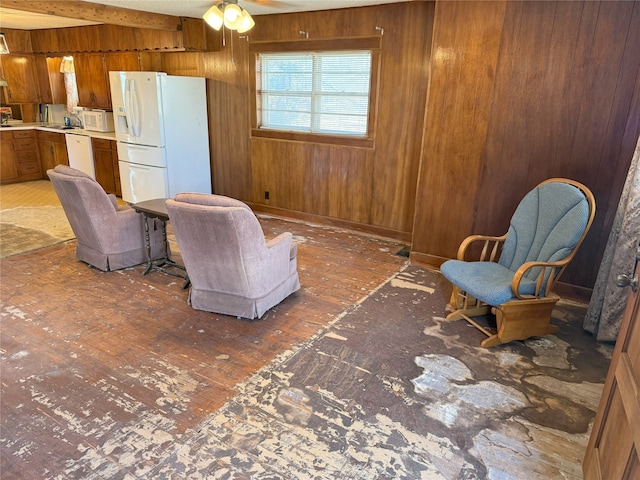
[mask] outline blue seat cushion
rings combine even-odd
[[[495,262],[469,262],[458,260],[450,260],[443,263],[440,268],[441,272],[450,282],[479,300],[493,306],[497,306],[514,298],[511,285],[515,272]],[[520,295],[534,295],[536,286],[534,281],[524,278],[520,286]]]

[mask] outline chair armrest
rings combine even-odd
[[[257,282],[254,286],[255,291],[267,291],[275,285],[279,284],[283,279],[288,277],[290,273],[291,253],[291,248],[293,235],[289,232],[285,232],[280,234],[266,242],[267,248],[261,261],[250,266],[247,268],[259,268],[259,275],[249,275]]]
[[[520,299],[542,298],[548,296],[554,286],[557,282],[564,269],[568,263],[569,259],[565,259],[557,262],[534,262],[536,261],[527,262],[520,266],[514,275],[511,286],[513,294]],[[534,295],[521,295],[519,292],[519,287],[522,280],[528,272],[535,268],[540,269],[536,277],[536,289]]]
[[[293,235],[289,232],[284,232],[266,242],[267,250],[269,258],[274,259],[278,259],[276,264],[280,264],[284,268],[288,268],[288,262],[293,258],[292,253]]]
[[[283,241],[288,237],[292,237],[292,234],[289,232],[284,232],[266,242],[267,248],[271,248],[276,245]]]
[[[107,211],[111,208],[106,208],[100,222],[95,224],[97,240],[103,249],[108,245],[116,243],[124,248],[130,249],[139,248],[144,244],[144,232],[142,215],[128,205],[124,205],[120,210]]]
[[[114,210],[118,211],[118,204],[117,200],[116,195],[112,194],[107,194],[109,199],[111,202],[114,208]]]
[[[479,258],[475,261],[497,261],[502,245],[507,237],[507,234],[501,236],[471,235],[464,239],[460,245],[458,250],[457,257],[458,260],[464,260],[471,245],[477,242],[484,242]]]

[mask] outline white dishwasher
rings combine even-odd
[[[88,174],[95,179],[95,171],[92,145],[90,136],[70,133],[65,133],[65,138],[67,147],[69,162],[69,166]]]

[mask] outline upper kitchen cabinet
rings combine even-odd
[[[108,76],[108,71],[141,71],[141,66],[140,55],[136,52],[114,52],[104,54],[105,64],[105,68]]]
[[[67,99],[64,81],[64,74],[60,72],[60,66],[62,61],[62,57],[45,57],[43,54],[36,56],[36,67],[41,103],[54,104],[66,104]]]
[[[141,71],[140,55],[136,52],[115,52],[103,54],[74,54],[74,60],[79,101],[79,106],[93,108],[111,110],[111,102],[108,75],[109,71]]]
[[[78,92],[79,106],[89,108],[103,109],[110,110],[111,106],[107,74],[104,64],[104,58],[103,54],[74,54],[74,65]]]
[[[35,104],[39,103],[39,93],[38,89],[34,55],[21,55],[8,54],[0,56],[0,76],[7,81],[7,87],[4,88],[4,103],[23,104],[33,103]]]

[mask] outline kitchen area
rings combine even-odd
[[[0,55],[0,108],[2,119],[0,131],[0,184],[14,183],[47,178],[46,171],[62,163],[82,171],[94,178],[106,191],[133,203],[153,198],[168,198],[181,191],[211,192],[207,113],[204,78],[169,76],[163,73],[149,72],[152,76],[137,81],[125,75],[113,90],[108,72],[140,73],[148,67],[154,67],[153,56],[138,52],[114,52],[57,56],[10,54]],[[160,84],[169,82],[186,94],[162,95]],[[147,91],[153,93],[148,101]]]
[[[4,125],[0,134],[1,147],[0,154],[1,158],[0,183],[5,184],[46,178],[46,170],[54,167],[59,164],[65,164],[83,171],[97,180],[107,192],[121,196],[119,173],[117,163],[115,135],[113,131],[101,132],[83,128],[79,126],[67,128],[52,122],[24,122],[16,121]]]
[[[0,132],[0,184],[13,183],[47,178],[45,172],[59,164],[65,164],[83,171],[97,180],[107,192],[120,196],[121,192],[117,155],[116,138],[113,125],[113,114],[107,110],[111,102],[105,96],[99,109],[97,102],[87,107],[78,106],[79,90],[87,85],[76,81],[78,76],[73,71],[74,58],[70,56],[50,57],[28,55],[0,55],[0,72],[2,124]],[[92,95],[83,94],[84,99]]]

